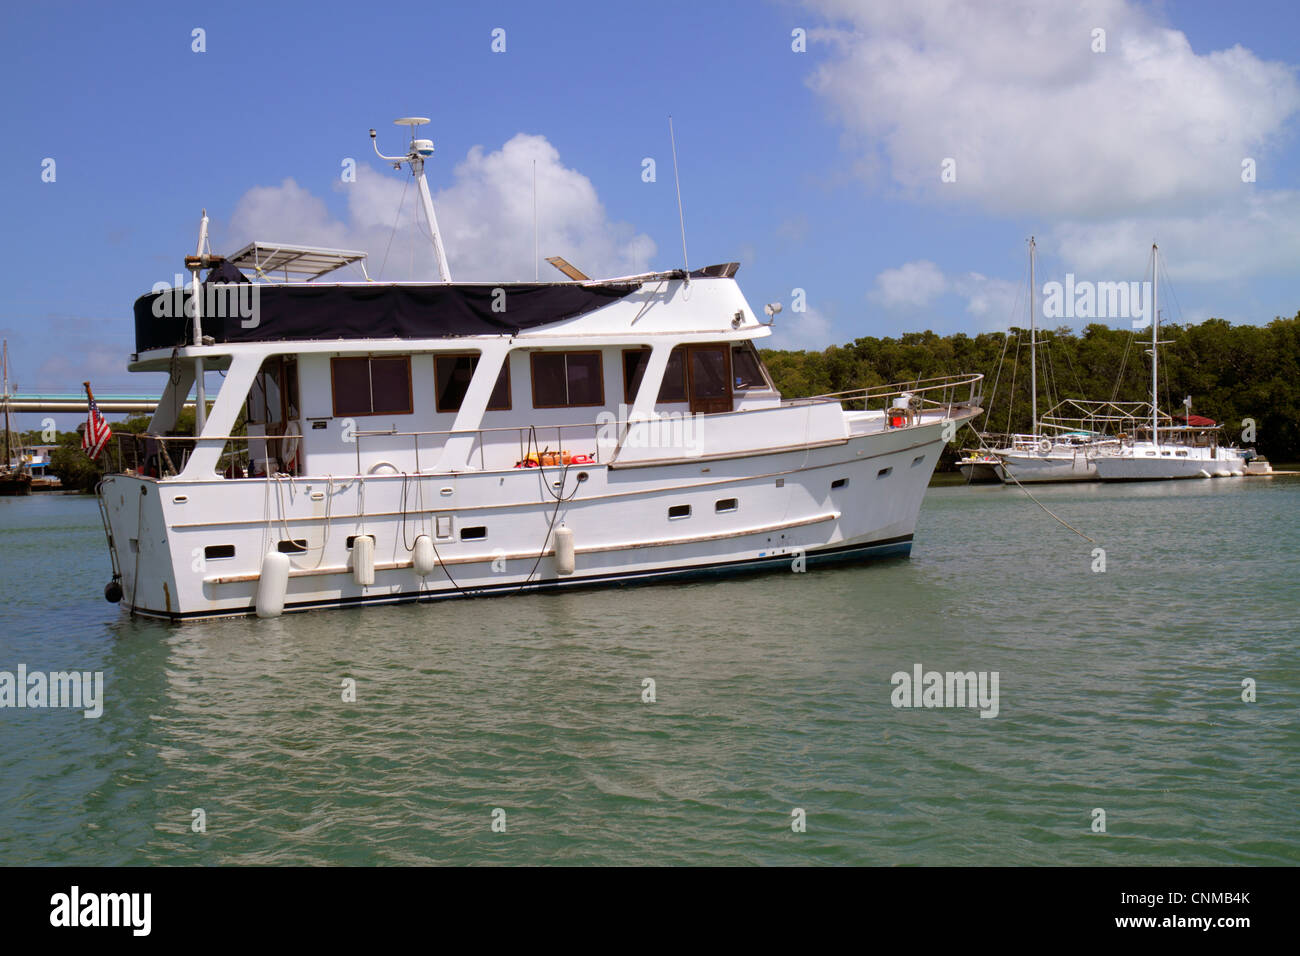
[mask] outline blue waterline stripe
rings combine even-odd
[[[536,593],[614,584],[627,586],[730,576],[747,573],[769,572],[787,568],[796,555],[792,552],[782,555],[651,571],[628,572],[531,583],[523,585],[506,583],[462,589],[452,588],[436,592],[418,591],[382,595],[341,597],[336,599],[298,602],[285,605],[284,613],[308,610],[384,604],[423,603],[457,598],[487,596],[497,593]],[[908,556],[914,536],[910,534],[865,544],[857,544],[805,552],[804,559],[807,567]],[[251,605],[246,608],[166,614],[136,609],[138,615],[174,621],[250,615],[255,611]]]

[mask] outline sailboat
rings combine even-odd
[[[1059,403],[1040,419],[1038,409],[1036,303],[1035,265],[1036,261],[1036,240],[1031,236],[1029,240],[1030,269],[1029,279],[1031,392],[1032,434],[1013,434],[999,447],[992,449],[1001,465],[995,472],[1006,483],[1028,483],[1097,480],[1097,472],[1093,462],[1094,453],[1105,444],[1114,440],[1106,436],[1106,428],[1133,412],[1112,403],[1074,401]],[[1079,413],[1077,418],[1060,415],[1066,405]]]
[[[1163,480],[1181,478],[1240,477],[1246,473],[1247,457],[1241,448],[1219,444],[1219,425],[1208,419],[1197,420],[1191,414],[1191,397],[1184,400],[1187,411],[1180,426],[1169,420],[1162,426],[1158,405],[1159,366],[1158,347],[1166,342],[1159,341],[1158,274],[1158,246],[1153,244],[1152,336],[1150,353],[1152,360],[1151,420],[1149,428],[1145,426],[1130,435],[1124,435],[1120,442],[1099,452],[1095,459],[1096,474],[1104,481]]]
[[[3,356],[1,360],[3,368],[3,394],[0,398],[4,411],[4,457],[0,467],[0,496],[16,496],[27,495],[31,493],[32,476],[21,453],[21,446],[14,449],[12,438],[10,408],[9,370],[7,340],[3,345]]]

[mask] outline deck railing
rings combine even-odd
[[[906,402],[914,410],[929,409],[933,410],[978,405],[982,399],[982,374],[973,373],[963,375],[943,376],[823,394],[806,398],[783,400],[782,405],[788,406],[835,400],[848,410],[885,411],[892,407],[898,407],[899,400]]]
[[[459,438],[472,441],[464,460],[477,460],[480,469],[488,469],[487,449],[503,446],[517,448],[516,467],[529,467],[532,461],[545,467],[564,464],[607,464],[615,460],[630,427],[646,423],[640,419],[619,419],[611,415],[595,422],[493,427],[467,430],[357,430],[349,436],[355,447],[356,474],[362,474],[364,452],[368,461],[381,439],[408,439],[416,472],[434,466],[450,441]],[[116,472],[163,478],[180,474],[198,444],[224,443],[217,469],[227,477],[252,477],[272,473],[297,473],[293,462],[300,457],[302,435],[217,435],[191,436],[115,433],[109,471],[116,462]],[[931,378],[782,401],[766,410],[836,402],[847,410],[906,411],[906,424],[913,424],[921,412],[950,410],[979,404],[982,374]],[[707,421],[714,422],[765,411],[763,407],[699,415]],[[374,474],[386,464],[397,474],[402,469],[383,460],[370,465],[367,474]],[[695,418],[691,413],[675,413],[682,418]],[[671,420],[671,415],[658,418],[660,422]]]

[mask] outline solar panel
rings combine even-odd
[[[368,280],[364,264],[367,254],[361,251],[343,250],[275,243],[252,242],[226,260],[238,268],[253,272],[259,279],[275,280],[277,272],[286,282],[291,276],[309,281],[352,263],[359,263],[363,274]]]

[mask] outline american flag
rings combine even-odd
[[[88,387],[89,410],[88,419],[82,438],[82,448],[92,460],[97,458],[102,452],[112,435],[111,429],[98,408]]]

